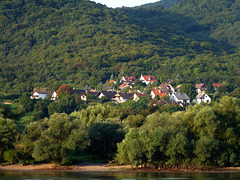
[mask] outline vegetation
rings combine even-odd
[[[64,112],[64,108],[68,109],[71,105],[65,106],[58,113],[48,114],[42,114],[44,107],[49,107],[53,104],[61,105],[61,101],[51,102],[47,106],[48,100],[38,100],[35,104],[33,111],[26,112],[22,106],[18,103],[20,113],[12,108],[17,105],[1,105],[0,130],[0,142],[1,146],[0,153],[0,162],[5,162],[25,164],[31,164],[37,162],[46,162],[58,164],[68,164],[74,162],[78,162],[86,156],[93,158],[91,159],[114,160],[121,164],[129,164],[133,167],[158,168],[197,168],[207,166],[239,166],[239,149],[240,135],[239,112],[240,102],[239,98],[227,96],[222,96],[216,101],[209,104],[205,104],[190,106],[185,109],[176,104],[174,105],[163,105],[155,106],[150,103],[153,103],[145,98],[141,98],[138,102],[129,101],[121,104],[114,104],[110,101],[103,104],[96,100],[97,105],[92,105],[88,103],[87,107],[77,110],[77,106],[69,115]],[[75,98],[75,95],[65,95],[69,98]],[[44,116],[36,116],[34,112],[38,112]]]
[[[181,1],[166,9],[161,6],[118,9],[111,9],[99,4],[94,3],[87,0],[41,0],[37,1],[15,0],[3,0],[0,4],[1,27],[0,34],[0,58],[2,66],[0,68],[0,84],[1,92],[5,94],[19,94],[32,91],[34,87],[45,87],[51,90],[57,90],[60,84],[68,84],[79,89],[87,86],[97,88],[100,82],[106,82],[113,74],[117,82],[124,75],[140,76],[140,74],[150,74],[155,75],[158,81],[162,83],[171,78],[175,80],[176,84],[203,82],[207,84],[222,82],[232,78],[235,85],[239,85],[239,66],[238,23],[239,11],[238,1],[228,1],[222,0],[217,3],[212,1]]]

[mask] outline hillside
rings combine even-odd
[[[81,88],[87,84],[94,88],[100,82],[104,82],[112,75],[119,78],[123,75],[153,74],[162,82],[169,78],[179,77],[177,80],[186,82],[207,81],[223,81],[233,76],[239,77],[238,73],[233,75],[232,71],[239,72],[238,54],[226,55],[230,48],[224,47],[222,42],[215,43],[207,38],[199,38],[189,31],[195,23],[197,27],[202,27],[204,31],[209,29],[190,16],[186,17],[181,12],[185,2],[180,2],[179,12],[175,12],[176,6],[171,9],[164,10],[159,7],[146,10],[136,9],[110,9],[105,6],[85,0],[3,0],[0,4],[0,59],[1,63],[0,72],[0,88],[3,93],[21,93],[27,91],[32,91],[33,87],[46,87],[50,89],[56,89],[61,84],[68,84],[77,88]],[[184,23],[189,21],[193,22],[189,28],[181,29]],[[180,23],[176,18],[173,22],[173,17],[183,18]],[[162,18],[160,22],[158,16]],[[220,64],[214,67],[216,63]]]
[[[157,1],[159,2],[145,4],[141,6],[137,6],[140,7],[149,8],[159,6],[160,5],[166,7],[171,7],[180,0],[160,0],[162,1]],[[135,8],[137,8],[136,6]]]
[[[161,26],[166,26],[169,31],[173,31],[177,33],[181,34],[185,36],[191,36],[199,40],[205,41],[209,41],[214,44],[229,51],[233,49],[240,49],[240,43],[240,1],[238,0],[218,0],[220,1],[212,0],[188,0],[168,1],[166,0],[155,3],[149,4],[135,8],[131,9],[126,9],[126,11],[129,15],[139,19],[141,21],[141,25],[143,25],[150,29],[157,31],[163,27]],[[167,8],[163,9],[166,3],[170,3],[171,8]]]

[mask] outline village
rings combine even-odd
[[[172,80],[168,78],[167,82],[156,87],[152,85],[157,82],[156,77],[149,75],[141,75],[140,80],[144,85],[152,87],[150,94],[143,91],[137,89],[133,89],[132,85],[133,86],[137,80],[134,76],[123,76],[120,81],[120,85],[117,90],[109,87],[105,90],[98,90],[94,89],[88,90],[80,90],[73,88],[71,90],[71,94],[77,94],[83,101],[87,101],[87,96],[92,96],[100,99],[104,97],[108,99],[113,102],[119,103],[123,103],[129,100],[138,101],[142,97],[149,97],[153,100],[155,105],[162,104],[178,104],[182,107],[185,107],[191,104],[210,103],[212,99],[206,92],[207,88],[206,83],[195,84],[196,95],[194,99],[190,99],[186,92],[180,92],[181,84],[174,88],[171,84]],[[31,99],[44,99],[49,95],[53,101],[58,100],[58,91],[51,92],[47,91],[35,90],[32,94]],[[219,84],[215,83],[211,85],[213,85],[215,91],[223,84]],[[114,80],[110,80],[107,84],[115,84],[118,83]],[[128,92],[125,92],[127,88]]]

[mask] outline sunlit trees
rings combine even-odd
[[[80,121],[79,119],[72,119],[65,114],[53,114],[49,119],[45,119],[47,127],[47,129],[43,131],[38,139],[34,144],[35,144],[34,150],[32,155],[36,161],[44,161],[44,160],[56,163],[56,164],[68,162],[68,158],[69,152],[77,147],[82,147],[86,146],[87,142],[87,136],[88,134],[84,125]]]

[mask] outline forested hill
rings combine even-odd
[[[171,7],[176,3],[180,1],[178,0],[162,0],[154,3],[150,3],[139,6],[136,7],[142,7],[146,8],[159,6],[160,5],[166,7]]]
[[[99,82],[104,82],[109,78],[111,74],[119,78],[123,75],[133,75],[138,76],[145,73],[155,75],[158,80],[162,82],[169,78],[182,77],[177,79],[185,82],[210,81],[221,82],[233,76],[239,77],[237,71],[239,67],[238,58],[240,54],[227,55],[221,56],[228,53],[225,49],[217,44],[216,45],[207,38],[197,38],[186,31],[180,31],[174,22],[170,21],[168,23],[156,22],[156,18],[150,18],[150,22],[143,25],[144,20],[139,18],[123,9],[112,9],[102,5],[85,0],[1,0],[0,5],[0,59],[1,63],[0,70],[0,88],[2,92],[19,93],[28,91],[32,91],[33,87],[45,87],[51,89],[56,89],[61,84],[68,84],[77,88],[81,88],[87,84],[95,88]],[[176,7],[173,7],[165,18],[169,18]],[[192,18],[187,18],[195,23],[198,27],[202,27]],[[154,9],[152,13],[159,13],[158,9]],[[179,14],[183,6],[181,1],[180,5]],[[142,12],[143,16],[148,17],[152,17],[145,14]],[[185,23],[186,17],[181,23]],[[147,12],[151,14],[151,9]],[[219,63],[217,67],[213,65]],[[180,18],[185,16],[181,14]],[[195,70],[196,74],[192,75]]]
[[[175,33],[178,33],[191,35],[199,40],[206,40],[216,44],[216,42],[218,46],[223,46],[223,44],[227,44],[225,48],[233,49],[231,48],[240,48],[240,0],[174,0],[168,1],[164,0],[159,2],[145,5],[137,8],[131,9],[126,9],[129,14],[142,20],[142,24],[146,26],[146,24],[150,27],[154,27],[156,31],[163,26],[167,26],[171,30],[172,28]],[[166,3],[170,3],[171,8],[163,9],[163,6],[166,6]]]

